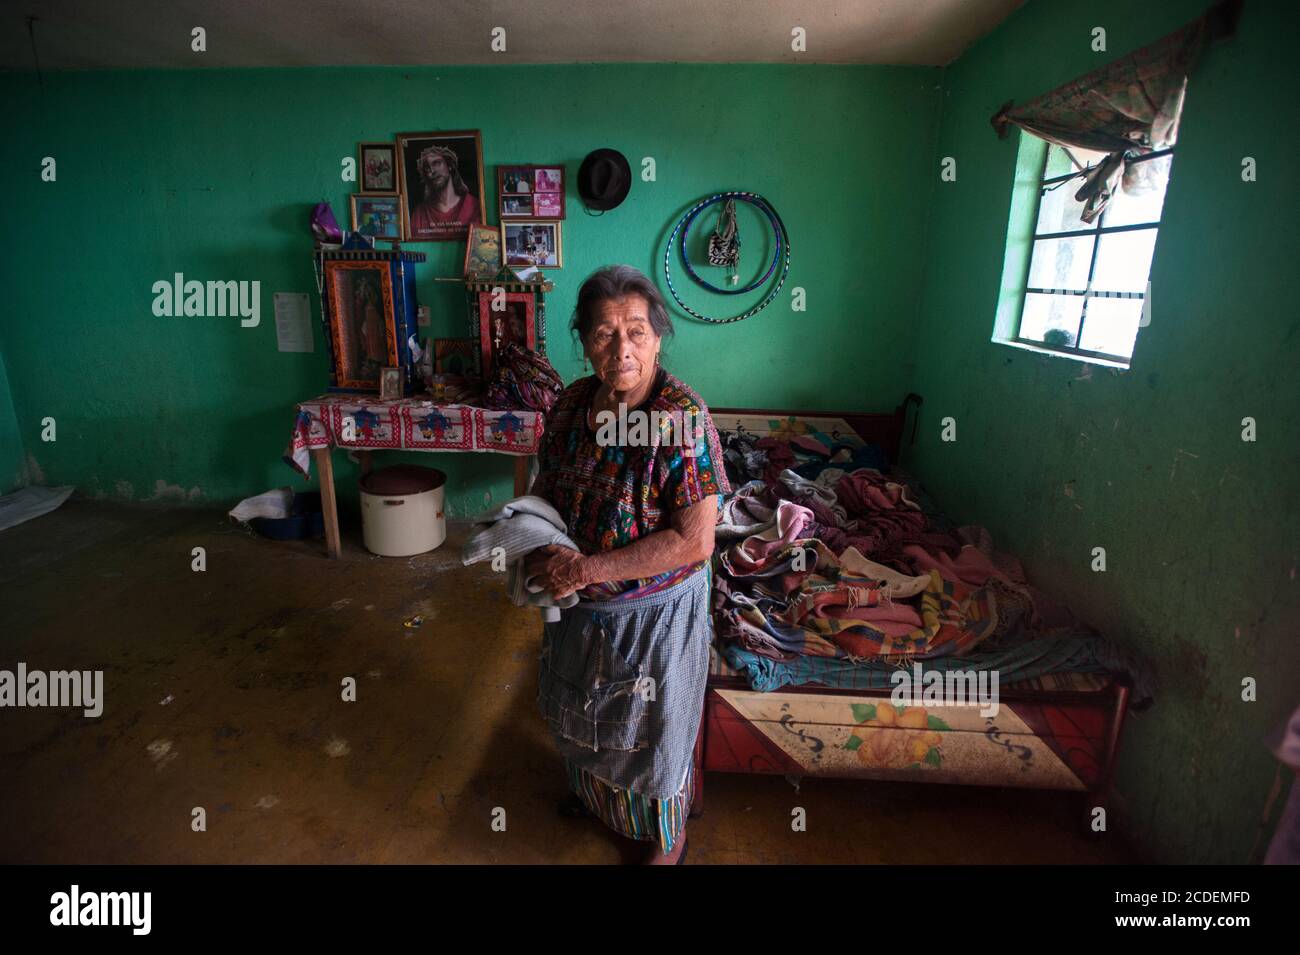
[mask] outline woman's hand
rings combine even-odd
[[[576,550],[558,545],[548,545],[532,552],[525,560],[525,578],[536,578],[536,582],[557,601],[576,592],[591,581],[587,579],[585,557]]]

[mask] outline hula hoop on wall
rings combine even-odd
[[[774,300],[788,275],[790,263],[790,246],[788,233],[776,210],[760,195],[752,192],[735,191],[715,194],[695,204],[682,216],[670,234],[665,251],[664,264],[665,279],[671,295],[681,309],[696,319],[713,324],[726,324],[743,320],[759,312]],[[776,240],[773,258],[766,271],[760,279],[741,289],[719,289],[704,281],[691,266],[686,251],[686,241],[690,226],[702,211],[713,205],[729,199],[747,202],[764,213],[772,227]],[[701,314],[684,303],[673,285],[670,267],[674,240],[679,242],[680,255],[686,272],[698,283],[708,290],[721,294],[740,294],[758,288],[768,281],[774,272],[784,249],[784,262],[779,279],[765,298],[757,305],[740,315],[725,319],[711,318]]]

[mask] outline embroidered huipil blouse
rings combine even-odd
[[[684,452],[683,442],[660,431],[647,441],[635,440],[632,427],[626,428],[630,439],[626,445],[598,441],[598,431],[587,419],[600,380],[594,376],[579,379],[562,392],[546,419],[546,428],[539,450],[539,473],[531,492],[550,501],[566,521],[568,535],[585,555],[621,548],[649,534],[671,527],[672,513],[712,496],[729,494],[719,439],[705,404],[689,386],[660,367],[649,398],[635,410],[661,422],[674,414],[682,421],[695,423],[694,454]],[[704,566],[703,560],[647,579],[593,584],[579,592],[585,600],[625,599],[663,590]]]

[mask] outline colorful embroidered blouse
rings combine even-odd
[[[563,391],[548,415],[539,453],[539,472],[531,492],[552,502],[566,522],[568,535],[585,555],[613,550],[671,526],[672,513],[712,496],[730,493],[719,440],[705,404],[690,387],[660,367],[649,399],[636,410],[643,416],[627,415],[626,433],[609,442],[614,428],[592,428],[587,416],[600,381],[594,376],[579,379]],[[632,598],[666,588],[704,566],[700,562],[645,579],[591,585],[579,592],[586,599]],[[693,453],[684,453],[691,428],[678,428],[670,422],[694,423]],[[647,427],[644,437],[637,434],[637,419],[661,424],[657,432]],[[684,430],[686,442],[678,436]]]

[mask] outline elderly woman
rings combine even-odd
[[[662,367],[659,350],[673,330],[663,299],[649,279],[629,265],[597,270],[580,288],[572,326],[595,373],[565,388],[548,416],[539,458],[540,471],[531,491],[555,505],[579,549],[545,547],[529,556],[527,569],[556,599],[577,593],[580,601],[544,627],[538,700],[565,761],[571,793],[560,809],[569,816],[594,815],[622,835],[652,843],[646,862],[676,865],[685,855],[684,827],[693,785],[693,750],[701,719],[710,645],[710,563],[719,498],[729,491],[717,434],[699,395]],[[680,429],[634,427],[637,416],[664,422],[674,413],[688,424],[684,441]],[[601,427],[610,413],[628,418],[627,428]]]

